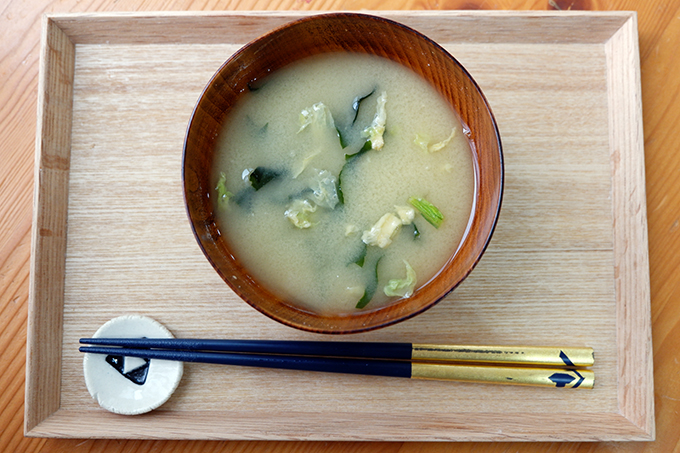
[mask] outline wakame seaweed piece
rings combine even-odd
[[[357,266],[363,267],[365,262],[365,259],[367,254],[368,246],[362,241],[361,245],[362,245],[361,249],[357,257],[353,262],[353,263],[359,265]]]
[[[361,298],[357,303],[356,307],[355,308],[359,309],[363,309],[369,303],[373,296],[377,288],[377,284],[375,289],[371,292],[370,293],[368,287],[364,292]]]
[[[255,92],[259,90],[264,86],[266,85],[266,79],[263,79],[259,80],[256,78],[247,83],[247,87],[250,92]]]
[[[362,101],[363,101],[375,93],[376,89],[375,87],[371,92],[366,95],[362,96],[359,96],[355,97],[352,103],[352,109],[354,113],[354,115],[352,120],[352,124],[353,126],[358,117],[359,109]]]
[[[360,150],[353,154],[346,154],[345,156],[345,160],[348,161],[352,160],[354,158],[358,157],[368,151],[372,149],[372,142],[368,139],[364,144]]]
[[[356,308],[358,309],[362,309],[366,307],[373,297],[377,289],[378,283],[378,267],[382,256],[377,259],[375,265],[375,269],[371,279],[368,283],[364,292],[361,298],[357,303]]]
[[[343,195],[341,180],[342,182],[342,174],[345,169],[347,165],[347,161],[343,166],[338,176],[337,184],[337,188],[336,189],[339,202],[342,205],[344,205],[344,193]]]
[[[236,205],[249,211],[252,209],[252,200],[254,193],[255,195],[255,190],[251,187],[246,187],[242,189],[231,198]]]
[[[413,238],[414,240],[420,237],[420,233],[421,234],[415,222],[414,221],[411,225],[413,226]]]
[[[305,198],[309,196],[313,193],[313,190],[309,187],[304,187],[303,189],[290,193],[286,195],[285,202],[291,202],[296,199]]]
[[[344,138],[344,137],[340,129],[336,126],[335,129],[342,149],[346,148],[348,145]]]
[[[258,137],[260,138],[265,136],[267,132],[269,123],[268,122],[263,125],[255,121],[250,115],[246,115],[245,119],[246,125],[251,132],[254,137]]]
[[[350,155],[346,154],[345,157],[346,161],[341,170],[338,176],[337,185],[336,189],[340,205],[344,205],[344,194],[342,190],[342,175],[346,168],[357,158],[363,154],[367,151],[372,149],[370,140],[367,140],[359,151],[355,153]]]
[[[260,189],[268,183],[277,178],[282,176],[283,172],[275,170],[260,166],[256,168],[250,173],[249,178],[251,185],[256,191]]]

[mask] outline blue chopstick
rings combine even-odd
[[[139,349],[112,347],[88,346],[78,348],[81,352],[119,356],[191,362],[285,369],[292,370],[329,372],[366,375],[411,378],[411,363],[406,361],[379,360],[348,358],[304,356],[235,353],[176,350]]]
[[[252,340],[226,339],[181,339],[117,338],[82,338],[80,344],[115,346],[130,348],[145,348],[168,349],[190,351],[207,351],[240,353],[275,354],[310,356],[341,357],[382,359],[410,360],[412,356],[412,343],[376,342],[351,342]]]

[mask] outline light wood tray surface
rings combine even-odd
[[[467,280],[436,307],[405,323],[361,335],[328,338],[279,325],[250,308],[230,291],[203,257],[191,233],[181,194],[181,153],[186,124],[200,92],[217,68],[242,45],[276,26],[301,16],[295,13],[144,14],[87,14],[47,16],[44,23],[40,87],[29,319],[25,430],[29,436],[85,437],[248,439],[388,440],[648,440],[654,437],[652,364],[645,194],[637,30],[635,13],[389,12],[381,14],[417,29],[443,45],[469,70],[488,98],[499,125],[505,152],[506,184],[500,222],[485,256]],[[85,388],[78,342],[114,316],[134,313],[152,316],[179,337],[399,341],[422,343],[587,346],[595,348],[595,388],[590,391],[454,383],[187,364],[181,385],[164,407],[141,417],[116,416],[100,408]]]

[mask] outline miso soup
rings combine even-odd
[[[234,253],[255,279],[289,302],[307,310],[325,314],[374,309],[407,297],[434,277],[460,245],[469,222],[473,206],[475,175],[469,140],[457,116],[431,85],[409,69],[381,57],[348,53],[336,53],[306,58],[279,70],[251,86],[233,110],[219,138],[219,152],[215,160],[213,174],[218,225]]]

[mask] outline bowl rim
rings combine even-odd
[[[314,14],[293,20],[277,27],[253,39],[241,47],[222,63],[203,88],[197,100],[187,124],[182,153],[182,168],[181,175],[185,210],[194,236],[204,256],[222,279],[247,304],[266,316],[282,324],[305,331],[326,334],[346,334],[367,332],[399,323],[415,317],[437,304],[464,281],[478,264],[488,247],[497,226],[503,199],[505,180],[505,168],[503,148],[498,124],[487,99],[477,82],[462,64],[442,46],[432,39],[415,29],[391,19],[371,14],[352,12],[331,12]],[[495,205],[494,209],[488,213],[490,225],[482,243],[472,261],[466,266],[465,271],[457,275],[456,281],[438,296],[412,310],[376,323],[358,325],[350,328],[336,329],[309,325],[305,322],[293,321],[277,312],[273,312],[250,300],[224,273],[207,249],[198,231],[191,211],[187,181],[187,161],[189,137],[192,131],[197,114],[206,95],[223,72],[251,47],[267,41],[274,37],[310,21],[345,19],[380,22],[390,27],[396,27],[424,42],[458,67],[473,88],[480,101],[478,107],[484,107],[484,112],[488,117],[492,126],[494,147],[493,154],[498,160],[497,195],[491,200]],[[283,302],[290,309],[319,318],[328,320],[336,318],[362,318],[373,313],[384,310],[392,305],[362,310],[361,314],[345,316],[326,316]],[[479,157],[473,143],[469,140],[474,156],[473,161],[475,173],[475,198],[473,206],[477,203],[477,192],[479,188]],[[422,289],[438,277],[441,272],[458,254],[457,250],[429,281],[418,286]],[[459,244],[458,249],[468,240],[469,225]],[[471,224],[476,213],[474,206],[469,218]],[[456,112],[464,127],[467,127],[460,113]],[[290,61],[298,61],[304,57]]]

